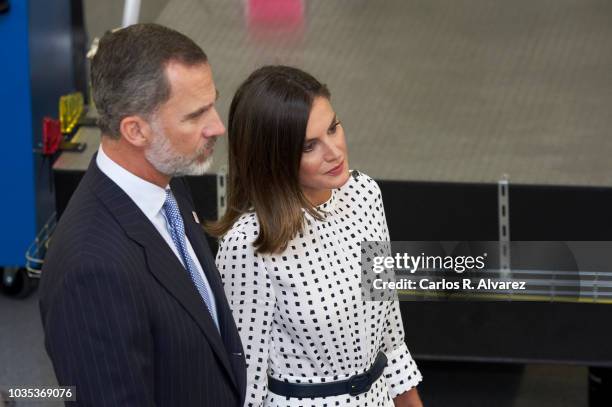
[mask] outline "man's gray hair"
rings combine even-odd
[[[172,60],[191,66],[207,62],[207,56],[201,48],[186,36],[172,29],[156,24],[136,24],[104,35],[99,44],[98,50],[91,63],[91,81],[93,98],[99,115],[98,123],[103,135],[118,139],[120,135],[120,123],[126,116],[139,115],[148,121],[158,107],[169,99],[171,91],[170,86],[165,74],[165,67]]]

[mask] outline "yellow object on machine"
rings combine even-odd
[[[76,92],[69,94],[60,97],[59,104],[60,127],[63,134],[67,134],[72,132],[79,120],[84,110],[84,102],[82,92]]]

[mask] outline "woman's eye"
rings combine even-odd
[[[335,134],[339,125],[340,125],[340,121],[336,121],[328,130],[328,134]]]
[[[313,142],[309,142],[311,143],[305,143],[303,148],[303,152],[309,152],[313,150],[315,143]]]

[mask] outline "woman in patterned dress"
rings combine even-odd
[[[216,260],[245,350],[248,383],[245,406],[422,406],[416,387],[422,377],[404,341],[403,325],[397,301],[366,301],[361,298],[360,242],[365,241],[388,241],[389,237],[380,190],[376,182],[363,173],[350,172],[343,128],[330,103],[330,94],[325,85],[299,69],[282,66],[269,66],[258,69],[240,86],[231,104],[228,123],[229,157],[227,212],[219,221],[208,226],[209,232],[222,238]]]

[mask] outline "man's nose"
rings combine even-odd
[[[221,119],[216,109],[214,109],[213,125],[211,127],[211,134],[214,136],[220,136],[226,133],[226,128]]]

